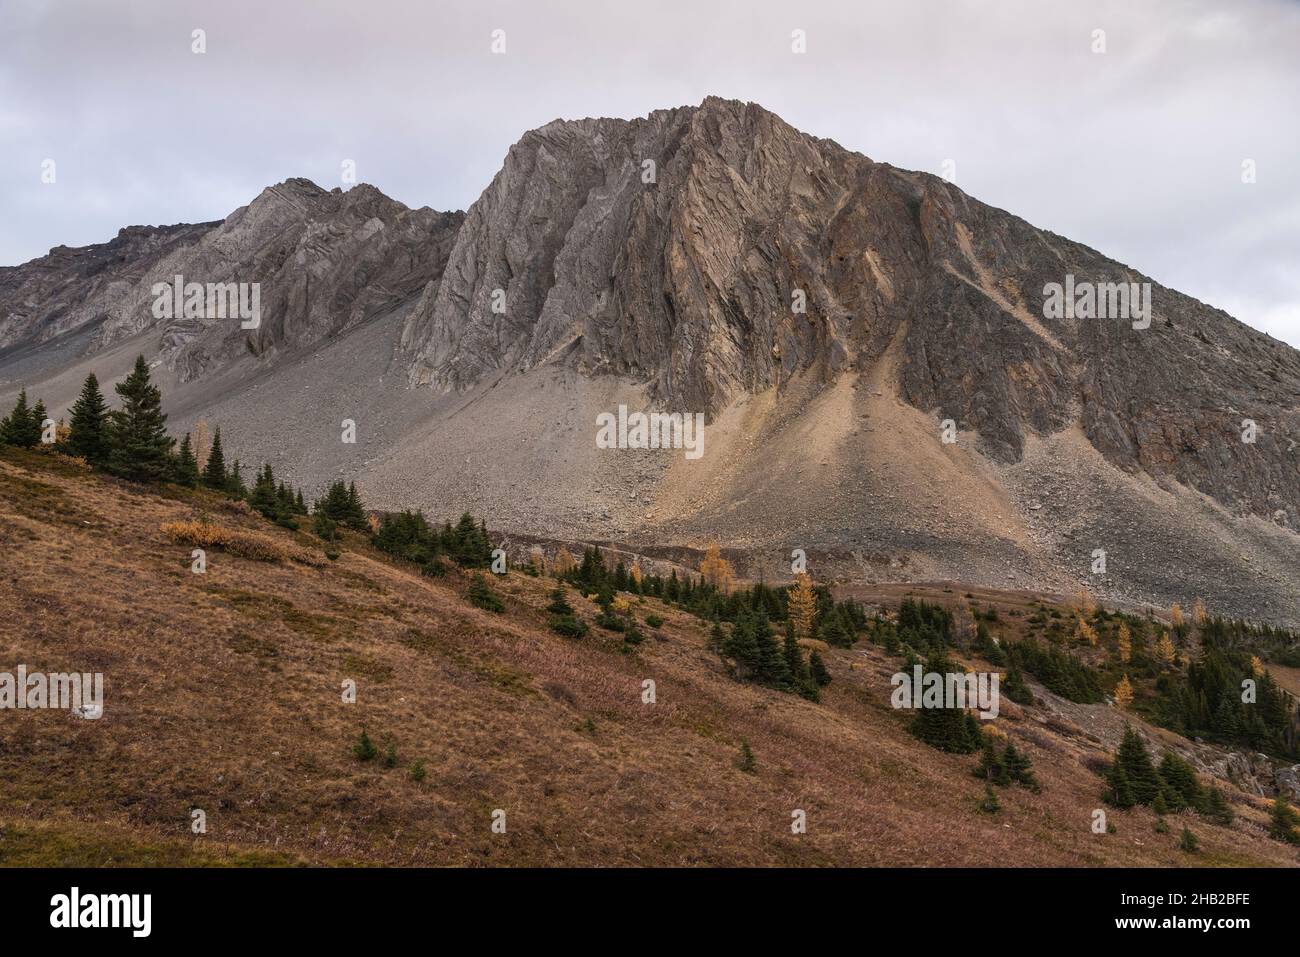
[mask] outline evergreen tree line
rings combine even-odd
[[[1163,725],[1187,737],[1197,736],[1235,746],[1247,747],[1294,760],[1300,756],[1300,723],[1294,698],[1280,687],[1266,669],[1257,675],[1252,656],[1227,624],[1219,619],[1212,619],[1202,628],[1200,655],[1188,664],[1185,680],[1177,682],[1164,675],[1156,682],[1155,718]],[[1243,701],[1243,682],[1246,678],[1255,681],[1255,701]]]
[[[798,694],[812,701],[820,700],[820,689],[830,683],[829,672],[819,652],[814,648],[806,659],[796,636],[793,623],[787,620],[780,639],[773,627],[766,607],[761,601],[756,605],[742,605],[729,631],[725,631],[720,620],[715,620],[709,642],[725,661],[731,660],[735,677],[779,690]]]
[[[1218,786],[1203,787],[1190,763],[1171,751],[1166,753],[1157,768],[1141,736],[1132,726],[1127,726],[1121,744],[1105,773],[1106,789],[1102,798],[1116,808],[1127,809],[1138,805],[1149,806],[1158,814],[1177,813],[1191,808],[1202,816],[1221,824],[1230,824],[1235,816]]]
[[[1036,638],[1026,638],[1018,642],[1008,644],[1005,654],[1009,667],[1019,672],[1024,671],[1034,676],[1050,690],[1069,700],[1080,703],[1102,703],[1105,699],[1100,672],[1063,649],[1041,644]]]
[[[584,548],[582,560],[571,569],[560,573],[558,577],[574,585],[585,594],[598,594],[607,586],[615,591],[654,597],[679,607],[705,621],[734,624],[761,611],[771,623],[783,624],[789,621],[789,596],[793,586],[773,587],[760,582],[749,588],[731,589],[725,593],[699,576],[686,573],[679,577],[675,568],[668,576],[650,575],[639,577],[632,574],[621,559],[611,569],[598,548]],[[851,647],[866,624],[866,615],[860,603],[851,600],[836,601],[826,586],[815,586],[816,609],[814,631],[809,637],[837,646]]]
[[[445,571],[444,557],[465,568],[486,568],[490,566],[492,548],[484,520],[476,521],[470,513],[464,513],[454,527],[448,522],[436,530],[420,511],[403,511],[382,516],[372,541],[380,550],[420,565],[425,574],[438,575]]]
[[[160,389],[152,382],[147,362],[139,355],[130,373],[115,387],[120,407],[110,409],[93,372],[87,375],[78,398],[71,407],[68,425],[55,430],[56,442],[48,443],[55,451],[82,458],[95,469],[135,482],[170,482],[187,487],[199,487],[244,500],[265,517],[291,528],[298,528],[297,518],[309,514],[302,491],[277,480],[269,463],[258,472],[251,489],[247,486],[239,459],[227,464],[221,428],[215,429],[205,463],[200,467],[191,435],[187,432],[179,442],[168,433]],[[0,424],[0,442],[27,448],[42,442],[42,423],[48,416],[41,401],[29,406],[26,390],[21,391],[14,409]],[[345,521],[364,528],[364,514],[354,486],[344,490],[349,495]],[[335,488],[324,499],[333,504]]]

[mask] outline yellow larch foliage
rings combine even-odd
[[[556,554],[553,566],[555,574],[558,576],[571,572],[575,566],[575,560],[573,556],[566,547],[561,546]]]
[[[1192,612],[1193,621],[1198,627],[1202,626],[1206,623],[1208,616],[1204,602],[1198,596],[1195,600]]]
[[[721,593],[727,594],[734,581],[734,572],[730,563],[721,556],[720,548],[717,543],[712,543],[706,550],[705,555],[700,564],[700,573],[705,584],[713,586]]]
[[[1170,614],[1173,626],[1180,627],[1184,624],[1184,617],[1179,603],[1176,602],[1172,605]]]
[[[806,572],[799,572],[796,577],[795,585],[790,594],[789,601],[789,618],[794,628],[796,639],[806,639],[813,637],[815,625],[816,607],[816,598],[810,577]]]
[[[1130,663],[1132,654],[1132,646],[1131,633],[1126,623],[1121,622],[1118,629],[1117,639],[1119,658],[1122,663]]]
[[[1252,656],[1251,661],[1252,672],[1257,676],[1262,676],[1265,670],[1264,664],[1258,656]]]
[[[628,572],[630,579],[640,586],[643,580],[643,574],[638,561],[634,560]]]
[[[1168,664],[1173,662],[1175,655],[1175,649],[1168,632],[1162,632],[1156,647],[1157,655],[1163,663]]]
[[[1115,688],[1115,698],[1117,706],[1123,709],[1127,709],[1132,703],[1134,695],[1133,688],[1126,673]]]
[[[1096,603],[1087,585],[1082,585],[1076,594],[1075,599],[1075,605],[1080,617],[1085,618],[1091,617],[1096,609]]]
[[[1076,637],[1092,646],[1096,646],[1098,642],[1098,635],[1096,630],[1086,621],[1082,617],[1077,620]]]

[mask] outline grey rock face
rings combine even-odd
[[[0,345],[47,338],[85,323],[97,322],[92,351],[147,329],[156,331],[163,361],[184,381],[194,380],[248,353],[271,360],[277,353],[313,345],[416,295],[441,274],[463,214],[409,209],[365,184],[346,191],[326,191],[307,180],[293,179],[264,190],[253,202],[213,225],[126,229],[113,243],[77,250],[54,249],[49,257],[0,273]],[[186,283],[258,283],[260,296],[260,326],[243,330],[238,318],[155,316],[153,285],[173,282],[177,275]]]
[[[615,373],[643,380],[657,400],[678,410],[718,413],[739,396],[781,384],[797,369],[828,382],[845,369],[871,367],[894,342],[900,351],[898,391],[907,402],[976,434],[982,450],[1004,463],[1019,460],[1026,440],[1077,425],[1111,464],[1200,489],[1233,509],[1300,529],[1300,353],[1206,305],[1153,283],[1151,328],[1136,330],[1127,318],[1046,320],[1044,285],[1053,282],[1150,282],[1129,267],[976,201],[937,177],[895,169],[798,131],[756,105],[709,98],[699,107],[657,111],[645,119],[557,121],[525,135],[509,152],[502,169],[468,214],[440,284],[428,287],[402,332],[414,383],[451,391],[547,363],[565,363],[587,374]],[[1256,422],[1256,442],[1241,441],[1245,418]],[[806,299],[806,313],[791,309],[799,290]]]
[[[159,227],[133,226],[123,228],[110,242],[78,248],[57,246],[45,256],[16,267],[0,267],[0,349],[27,344],[37,345],[62,334],[112,318],[129,291],[162,260],[194,244],[219,224],[211,223]]]
[[[1279,768],[1275,773],[1275,782],[1278,793],[1287,798],[1288,801],[1294,804],[1300,802],[1300,764]]]

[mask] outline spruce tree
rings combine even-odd
[[[466,594],[470,602],[477,607],[491,612],[500,613],[505,610],[504,603],[483,577],[482,573],[476,572],[472,577]]]
[[[29,404],[26,389],[22,388],[20,392],[13,410],[0,424],[0,442],[24,448],[29,448],[39,443],[41,434],[40,422],[36,420],[36,414]]]
[[[779,687],[787,687],[791,684],[792,676],[769,620],[765,612],[761,612],[756,620],[754,630],[755,666],[760,682]]]
[[[1145,805],[1150,803],[1160,791],[1163,783],[1155,769],[1142,738],[1132,726],[1126,726],[1125,734],[1116,755],[1115,763],[1122,767],[1136,803]]]
[[[1011,780],[1001,755],[998,754],[992,741],[986,741],[982,750],[980,762],[975,771],[975,776],[1005,787]]]
[[[268,462],[257,476],[248,500],[252,507],[266,517],[275,519],[277,512],[276,487],[272,468]]]
[[[30,426],[35,437],[34,444],[45,444],[45,424],[48,418],[48,412],[42,400],[37,400],[32,410],[30,420]]]
[[[1270,817],[1270,835],[1276,839],[1289,844],[1300,844],[1300,815],[1290,805],[1284,796],[1279,794],[1276,798],[1272,807]]]
[[[227,477],[226,489],[230,494],[242,499],[248,496],[248,492],[242,474],[241,462],[237,458],[229,469]]]
[[[1108,787],[1103,800],[1117,808],[1125,809],[1133,807],[1136,802],[1126,774],[1122,765],[1116,760],[1111,765],[1107,772],[1106,779]]]
[[[1016,749],[1013,742],[1008,741],[1006,748],[1002,757],[1002,762],[1009,778],[1037,794],[1041,789],[1040,784],[1033,773],[1030,760],[1028,756]]]
[[[726,643],[726,636],[719,620],[715,619],[712,625],[709,638],[709,647],[715,654],[722,654]]]
[[[1212,786],[1205,790],[1205,796],[1198,810],[1199,813],[1216,823],[1225,826],[1231,824],[1235,817],[1234,812],[1227,802],[1221,790],[1216,786]]]
[[[738,678],[756,677],[756,658],[752,617],[745,611],[735,621],[723,645],[723,654],[735,661]]]
[[[68,443],[70,454],[83,458],[92,465],[101,466],[105,463],[108,455],[108,435],[109,411],[94,374],[90,373],[83,384],[82,390],[70,411],[70,425],[71,431]]]
[[[817,650],[813,650],[810,655],[809,662],[809,666],[812,677],[815,683],[820,687],[826,687],[831,681],[831,676],[823,658]]]
[[[997,813],[1001,808],[1000,802],[995,791],[994,791],[991,783],[986,783],[985,790],[985,794],[980,806],[982,811],[986,813]]]
[[[229,477],[226,470],[221,439],[221,430],[219,425],[215,428],[206,466],[203,472],[203,484],[209,488],[216,490],[229,491]]]
[[[121,408],[113,412],[110,419],[108,469],[115,474],[134,481],[159,481],[169,476],[171,469],[171,450],[176,441],[166,433],[166,416],[161,409],[161,392],[151,381],[148,366],[142,355],[138,356],[133,371],[115,388],[122,402]]]
[[[347,488],[345,523],[358,530],[365,530],[367,525],[364,508],[362,504],[354,480]]]
[[[199,476],[197,462],[193,453],[190,433],[186,432],[180,446],[176,468],[176,479],[179,484],[191,487],[196,486]]]

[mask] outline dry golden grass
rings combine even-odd
[[[52,711],[5,712],[0,724],[0,863],[375,863],[389,865],[1078,865],[1296,864],[1296,852],[1266,838],[1260,801],[1233,791],[1240,822],[1225,829],[1186,817],[1205,850],[1193,859],[1176,849],[1179,826],[1160,836],[1148,811],[1113,813],[1117,834],[1095,836],[1088,827],[1103,784],[1091,768],[1104,751],[1074,724],[1043,722],[1034,708],[996,725],[1032,758],[1044,793],[1004,790],[1000,815],[981,814],[982,785],[971,774],[975,757],[944,755],[917,742],[889,703],[891,661],[875,648],[832,649],[824,656],[835,678],[820,704],[730,680],[708,648],[704,623],[651,599],[633,606],[636,616],[660,615],[664,624],[632,653],[597,628],[583,642],[563,639],[546,629],[549,580],[513,575],[496,584],[508,602],[504,616],[481,611],[464,601],[465,577],[430,580],[383,560],[358,537],[345,541],[339,561],[311,567],[214,550],[204,575],[190,573],[189,541],[178,542],[160,529],[191,520],[194,503],[96,477],[43,471],[37,463],[0,458],[0,670],[103,671],[105,715],[95,722]],[[232,512],[222,523],[300,549],[309,539]],[[393,744],[397,766],[357,761],[351,750],[363,726],[381,751]],[[737,768],[741,740],[751,744],[758,766],[752,775]],[[789,832],[794,809],[807,811],[808,834]],[[207,834],[190,833],[191,810],[207,813]],[[507,811],[507,833],[491,833],[492,810]],[[590,621],[596,608],[570,590],[570,602]],[[656,704],[642,703],[646,679],[655,681]],[[356,703],[343,701],[344,681],[356,682]],[[409,774],[417,759],[426,767],[422,782]]]
[[[297,545],[287,540],[269,535],[249,532],[220,525],[201,519],[189,519],[162,523],[161,530],[170,541],[201,548],[218,548],[230,554],[261,561],[296,562],[316,566],[325,565],[326,559],[319,553]]]

